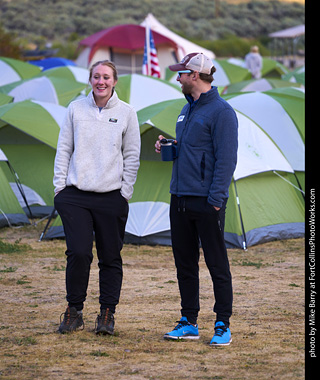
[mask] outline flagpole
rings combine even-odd
[[[146,27],[145,25],[146,32],[147,50],[147,75],[151,75],[151,67],[150,50],[150,29],[148,24],[146,21]]]

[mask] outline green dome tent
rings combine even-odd
[[[0,148],[0,228],[6,226],[26,224],[30,224],[28,219],[12,189],[10,185],[9,180],[12,176],[9,167],[9,161],[4,153]]]
[[[286,81],[282,79],[261,78],[259,79],[252,79],[231,84],[228,86],[226,86],[222,92],[222,94],[227,94],[239,92],[264,91],[268,91],[274,88],[295,87],[304,88],[302,84],[290,82],[291,81]]]
[[[46,70],[42,72],[38,75],[36,76],[42,76],[50,78],[53,77],[57,77],[68,80],[73,81],[74,81],[87,85],[89,85],[89,70],[85,68],[76,66],[71,66],[67,65],[69,66],[64,66],[56,67]]]
[[[116,87],[116,91],[120,99],[128,103],[134,107],[136,111],[156,103],[166,100],[184,98],[180,88],[174,85],[168,81],[149,76],[138,74],[129,74],[125,75],[119,75]]]
[[[289,82],[295,83],[299,83],[303,85],[305,85],[305,66],[301,66],[303,67],[299,67],[288,73],[283,75],[282,78],[284,80],[291,81]]]
[[[299,130],[304,131],[304,123],[300,119],[300,123],[297,127],[292,119],[298,120],[294,114],[295,106],[290,107],[289,95],[286,96],[288,112],[292,111],[292,118],[288,114],[286,109],[269,95],[265,94],[261,97],[253,92],[250,98],[244,97],[242,101],[236,99],[233,105],[237,112],[239,123],[239,141],[238,164],[229,190],[230,194],[226,216],[225,238],[229,246],[247,246],[275,239],[303,236],[304,232],[304,199],[300,187],[304,188],[304,143]],[[175,121],[185,101],[178,100],[173,102],[164,102],[140,111],[139,116],[141,123],[151,121],[155,128],[147,124],[143,125],[142,141],[147,143],[148,151],[142,147],[142,158],[152,154],[151,140],[154,142],[160,132],[167,136],[175,137]],[[169,203],[167,194],[170,181],[171,164],[159,162],[154,167],[155,175],[149,168],[148,179],[143,180],[144,165],[150,168],[152,164],[143,162],[132,201],[131,209],[139,205],[134,206],[134,201],[141,201],[141,195],[147,181],[160,183],[162,192],[158,191],[157,196],[159,202]],[[254,115],[254,110],[261,116],[261,120]],[[269,124],[274,126],[275,132],[268,128]],[[163,165],[167,165],[167,172],[165,176]],[[300,105],[304,106],[304,99],[300,99]],[[167,215],[167,228],[169,228],[169,221]],[[274,119],[279,119],[276,124]],[[243,105],[247,105],[248,111]],[[128,220],[128,229],[130,225]]]
[[[66,106],[79,95],[86,87],[86,85],[82,83],[54,76],[50,77],[43,76],[24,80],[5,85],[0,87],[0,93],[13,97],[14,102],[22,101],[30,99],[58,104]]]
[[[213,75],[214,80],[212,85],[222,87],[238,82],[246,80],[251,78],[250,72],[244,67],[238,64],[235,64],[225,59],[215,59],[211,60],[216,68],[216,72]],[[180,87],[176,80],[177,73],[171,71],[167,67],[166,74],[166,80],[179,86]]]
[[[60,127],[65,116],[66,108],[56,104],[27,100],[22,102],[10,103],[6,105],[0,106],[0,147],[8,158],[19,175],[21,183],[29,187],[41,196],[41,197],[48,206],[53,206],[53,186],[52,182],[53,172],[53,165],[55,153]]]
[[[35,76],[41,72],[40,68],[23,61],[11,58],[4,57],[0,57],[0,86],[1,86],[18,81],[25,79],[31,78]]]
[[[262,65],[261,76],[264,78],[270,78],[279,79],[284,78],[282,77],[288,73],[288,72],[287,68],[282,64],[275,60],[270,58],[262,57]],[[245,63],[243,59],[239,58],[229,58],[231,59],[227,59],[227,62],[231,63],[240,67],[245,68]],[[241,79],[240,81],[248,79],[250,79],[251,75],[248,76],[250,77]]]
[[[0,93],[0,106],[12,102],[13,98],[13,97],[10,96],[5,94]]]
[[[224,96],[232,106],[252,119],[268,134],[277,145],[289,162],[293,169],[296,179],[303,191],[305,187],[305,95],[302,89],[288,87],[288,88],[275,89],[263,92],[232,94]]]

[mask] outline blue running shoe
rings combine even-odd
[[[222,346],[229,345],[232,341],[230,329],[226,327],[224,323],[221,321],[219,321],[215,323],[215,333],[210,343],[211,346]]]
[[[164,335],[164,339],[170,339],[174,340],[185,339],[199,339],[200,337],[198,331],[198,325],[194,326],[188,322],[187,318],[186,317],[182,317],[180,321],[176,321],[179,323],[178,324],[171,332],[169,332]]]

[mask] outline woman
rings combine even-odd
[[[87,97],[73,102],[69,105],[67,115],[59,136],[54,168],[55,206],[62,220],[65,232],[67,249],[66,286],[68,306],[58,331],[65,334],[84,326],[82,315],[83,304],[86,298],[90,268],[92,260],[93,232],[95,237],[99,268],[100,304],[100,314],[97,318],[96,333],[114,334],[114,313],[119,300],[122,281],[122,261],[120,253],[122,247],[128,212],[128,201],[131,197],[139,166],[140,144],[140,132],[136,113],[132,107],[119,99],[114,89],[117,82],[117,70],[111,61],[99,61],[91,67],[89,79],[92,89]]]

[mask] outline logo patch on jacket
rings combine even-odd
[[[117,123],[118,119],[114,118],[110,118],[109,120],[110,121],[108,122]]]
[[[184,119],[185,115],[180,115],[178,118],[177,122],[182,122]]]

